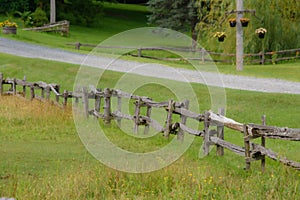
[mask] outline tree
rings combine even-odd
[[[186,31],[190,30],[193,40],[197,41],[197,37],[198,35],[196,27],[198,21],[196,0],[149,0],[148,4],[149,8],[152,13],[149,17],[149,22],[156,24],[161,27],[168,28],[180,31]]]
[[[244,16],[250,18],[250,23],[248,27],[243,29],[244,33],[244,52],[249,53],[257,53],[263,51],[273,51],[287,49],[299,48],[300,44],[300,38],[298,33],[300,29],[300,0],[254,0],[248,1],[244,0],[244,9],[256,10],[256,17],[249,13],[244,14]],[[198,14],[199,19],[198,28],[200,35],[198,38],[202,45],[206,48],[213,51],[221,51],[229,53],[234,53],[236,40],[236,28],[230,28],[228,22],[228,18],[235,18],[236,14],[226,16],[226,12],[233,10],[236,10],[236,1],[228,0],[197,0],[199,5]],[[227,36],[225,43],[220,44],[215,42],[215,38],[212,37],[216,31],[222,31],[226,32]],[[266,28],[268,32],[263,40],[259,39],[255,33],[255,30],[261,27]]]

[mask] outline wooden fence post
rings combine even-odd
[[[118,103],[117,108],[118,112],[120,112],[121,114],[122,110],[122,98],[119,96],[117,96],[117,99]],[[117,124],[120,129],[121,127],[121,120],[122,118],[121,117],[117,117]]]
[[[140,47],[138,50],[138,57],[141,57],[142,55],[142,49]]]
[[[75,90],[75,107],[78,108],[79,100],[78,94],[80,94],[80,88],[77,84]]]
[[[244,137],[245,153],[245,160],[246,164],[245,168],[246,170],[250,170],[251,157],[250,156],[250,141],[249,134],[247,129],[247,125],[245,123],[243,126]]]
[[[265,155],[262,155],[261,162],[261,168],[263,174],[265,171]],[[264,148],[266,144],[266,140],[264,139],[266,139],[263,135],[261,138],[261,144]],[[262,125],[264,125],[265,127],[266,123],[266,115],[263,115],[262,118]]]
[[[98,113],[100,113],[101,101],[101,96],[100,95],[96,93],[95,96],[95,111]],[[101,89],[96,89],[96,92],[101,92]]]
[[[137,134],[138,134],[139,122],[140,110],[141,102],[141,98],[138,98],[138,100],[136,100],[135,105],[134,121],[134,133]]]
[[[4,74],[0,73],[0,96],[4,95],[3,94],[3,75]]]
[[[47,85],[45,91],[46,89],[46,100],[49,101],[50,99],[50,87],[51,86]]]
[[[68,95],[68,91],[66,90],[64,90],[63,97],[63,108],[65,109],[67,106]]]
[[[209,147],[210,143],[209,145],[210,141],[209,142],[210,135],[209,131],[210,121],[209,123],[210,114],[209,112],[205,112],[204,127],[204,143],[203,148],[204,152],[204,156],[207,156],[209,153]]]
[[[33,100],[35,98],[35,94],[34,87],[32,84],[30,87],[30,100]]]
[[[151,106],[147,106],[146,116],[150,119],[151,117],[152,107]],[[149,126],[150,128],[149,123],[146,123],[144,130],[144,134],[148,134],[149,130]]]
[[[89,118],[89,102],[88,95],[88,91],[86,87],[83,87],[82,90],[83,96],[82,94],[83,99],[84,113],[86,118]]]
[[[217,126],[217,137],[222,140],[224,140],[224,125],[220,125],[222,126]],[[217,146],[217,155],[219,156],[223,156],[224,154],[224,148],[222,146],[218,145]],[[222,116],[224,116],[225,112],[224,108],[220,108],[218,111],[218,114]]]
[[[104,121],[106,124],[110,124],[111,120],[111,99],[112,91],[108,88],[106,88],[104,92],[104,99],[105,103],[104,108]]]
[[[175,102],[172,100],[170,100],[168,106],[167,111],[168,109],[168,113],[166,121],[166,127],[164,131],[164,136],[165,138],[169,138],[169,136],[172,124],[172,116],[175,106]]]
[[[13,95],[16,95],[17,91],[16,90],[16,78],[13,78],[12,88],[13,92]]]
[[[44,99],[45,97],[45,89],[43,88],[41,88],[41,98]]]
[[[23,79],[23,97],[26,98],[26,76],[24,76]]]
[[[58,94],[60,93],[60,85],[57,85],[56,88],[55,88]],[[59,95],[56,95],[56,102],[59,103]]]
[[[181,141],[185,140],[184,139],[184,130],[179,127],[179,130],[177,135],[177,139]],[[185,125],[187,120],[187,117],[183,115],[180,116],[181,120],[181,124]],[[185,100],[183,103],[183,107],[181,108],[188,109],[189,107],[189,100]]]

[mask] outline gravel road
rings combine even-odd
[[[219,74],[217,73],[204,72],[196,73],[193,70],[181,69],[163,66],[158,64],[154,64],[135,62],[131,61],[117,60],[109,67],[109,70],[131,73],[147,76],[174,80],[179,81],[200,83],[215,86],[243,90],[255,91],[273,93],[277,93],[300,94],[300,82],[294,82],[276,79],[266,78],[259,78],[243,76]],[[84,64],[89,66],[101,68],[107,68],[107,64],[112,60],[108,58],[91,56],[87,59],[87,55],[63,50],[25,43],[4,38],[0,38],[0,52],[31,58],[38,58],[58,61],[76,64]]]

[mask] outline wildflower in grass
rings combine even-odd
[[[188,176],[192,176],[192,173],[189,173]]]

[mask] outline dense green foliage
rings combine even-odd
[[[101,20],[102,13],[102,9],[103,7],[101,2],[96,2],[92,0],[84,0],[86,1],[78,0],[69,0],[65,3],[61,3],[61,4],[57,6],[57,19],[60,20],[69,20],[71,23],[80,25],[89,26],[98,25]]]
[[[102,4],[103,0],[83,0],[85,1],[79,0],[56,0],[56,8],[57,20],[69,20],[73,24],[78,24],[87,26],[91,26],[97,24],[101,19],[102,10],[103,6]],[[42,9],[49,17],[50,13],[50,0],[19,0],[15,1],[5,0],[0,0],[0,14],[14,14],[17,12],[21,13],[30,12],[34,12],[38,8]]]
[[[247,28],[244,28],[244,51],[248,53],[257,53],[263,51],[273,51],[297,48],[300,46],[300,37],[298,33],[300,29],[300,16],[299,12],[300,8],[300,1],[294,0],[267,0],[263,1],[257,0],[252,0],[248,1],[244,1],[244,9],[256,10],[255,16],[250,13],[243,14],[245,17],[250,18],[250,22]],[[199,34],[200,32],[199,41],[203,46],[210,50],[227,52],[230,53],[235,52],[235,41],[236,37],[235,28],[229,27],[229,18],[235,18],[235,13],[227,16],[226,13],[232,10],[236,10],[236,2],[228,0],[221,1],[199,0],[201,6],[198,12],[199,14],[200,20],[198,24]],[[216,31],[224,31],[227,33],[227,37],[224,43],[219,44],[212,36]],[[255,33],[255,30],[260,27],[267,28],[267,33],[265,39],[259,39]]]
[[[30,17],[32,18],[32,25],[35,26],[40,27],[38,26],[43,26],[43,25],[48,23],[49,21],[47,17],[46,12],[42,10],[42,9],[38,7],[35,11]]]
[[[190,30],[192,34],[193,39],[197,40],[196,23],[197,25],[197,5],[195,0],[150,0],[148,3],[151,14],[149,17],[149,21],[162,27],[173,29],[175,30],[186,31]]]

